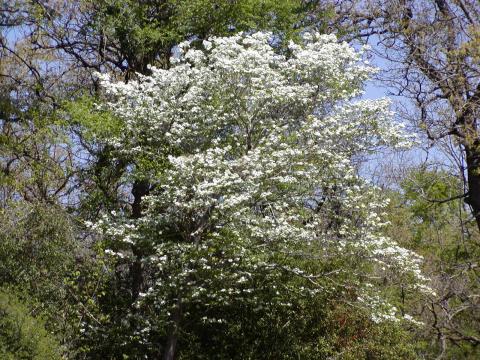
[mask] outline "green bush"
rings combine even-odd
[[[31,316],[28,306],[21,302],[17,296],[4,289],[0,289],[0,358],[6,360],[30,359],[33,360],[50,360],[61,359],[61,351],[56,339],[45,328],[45,324],[43,319]]]

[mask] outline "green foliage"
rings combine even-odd
[[[61,209],[49,205],[20,203],[13,204],[7,209],[0,212],[2,227],[0,231],[0,278],[2,283],[17,284],[28,284],[32,290],[39,290],[45,287],[42,291],[56,291],[58,284],[62,282],[63,277],[70,267],[74,260],[73,254],[75,247],[75,242],[73,237],[72,226],[68,217]]]
[[[172,0],[176,10],[173,22],[179,34],[190,36],[196,35],[205,38],[212,35],[224,36],[239,31],[250,31],[269,30],[283,34],[288,36],[293,33],[293,25],[299,22],[300,18],[300,12],[302,5],[301,1],[295,0],[287,0],[283,1],[267,0],[260,1],[256,0],[227,1],[209,0],[185,1],[179,0]]]
[[[99,141],[103,141],[114,136],[118,136],[121,132],[123,128],[122,123],[110,113],[101,109],[97,109],[96,104],[96,98],[89,96],[84,96],[72,101],[65,102],[62,107],[63,118],[67,120],[64,125],[76,126],[81,128],[83,139],[90,142]]]
[[[299,23],[303,15],[304,5],[301,0],[287,0],[283,1],[269,0],[246,0],[234,1],[200,0],[187,1],[183,0],[164,0],[134,1],[102,0],[98,2],[87,0],[86,4],[93,5],[95,9],[94,24],[95,30],[103,36],[105,40],[115,42],[126,59],[128,68],[143,73],[147,71],[147,65],[160,62],[163,66],[167,66],[171,48],[176,44],[192,36],[203,38],[214,35],[225,35],[240,31],[264,30],[268,29],[288,37],[294,33],[294,25]]]
[[[468,222],[468,214],[463,208],[463,199],[458,199],[446,201],[462,193],[462,185],[459,179],[442,171],[433,171],[420,170],[412,171],[409,175],[401,184],[403,194],[393,194],[395,210],[391,209],[400,217],[397,219],[393,218],[392,231],[395,227],[397,232],[404,232],[408,242],[408,246],[428,257],[453,265],[463,257],[470,256],[472,249],[468,249],[469,245],[461,239],[468,235],[471,231],[476,232]],[[462,234],[462,226],[468,232]]]
[[[131,163],[131,159],[121,154],[111,146],[104,144],[110,139],[121,134],[124,129],[123,123],[109,112],[96,107],[99,99],[85,95],[74,100],[65,101],[57,115],[64,127],[72,129],[79,134],[82,142],[85,146],[89,155],[84,158],[87,162],[90,156],[96,159],[78,173],[78,181],[83,190],[78,194],[80,201],[79,214],[85,219],[95,218],[101,209],[106,209],[110,210],[118,208],[118,195],[117,191],[122,178],[125,174],[127,165]]]
[[[45,329],[45,321],[39,317],[33,317],[31,314],[32,309],[18,299],[11,291],[11,289],[3,288],[0,291],[0,358],[7,360],[49,360],[62,359],[60,346],[54,336]]]
[[[64,211],[55,206],[40,204],[31,204],[19,202],[0,212],[0,220],[2,224],[0,231],[0,283],[18,288],[29,298],[39,302],[35,312],[44,314],[51,322],[49,323],[50,329],[61,332],[65,335],[69,326],[67,316],[69,310],[66,303],[68,295],[65,286],[65,278],[74,268],[77,248],[74,236],[74,229],[69,217]]]

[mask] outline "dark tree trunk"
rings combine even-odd
[[[180,326],[181,314],[181,301],[179,297],[176,306],[172,313],[172,326],[169,333],[167,341],[162,360],[174,360],[175,358],[178,339],[178,331]]]
[[[144,196],[148,195],[150,188],[148,181],[144,180],[137,180],[133,183],[132,190],[132,194],[134,198],[132,205],[132,218],[137,219],[142,216],[142,200]]]
[[[480,146],[479,141],[475,141],[473,145],[465,147],[467,168],[468,184],[468,196],[465,201],[471,206],[477,225],[480,231]]]
[[[130,267],[131,285],[131,291],[132,301],[136,301],[140,293],[143,282],[144,282],[143,269],[141,261],[141,255],[137,249],[134,249],[135,259],[133,263]]]
[[[133,252],[135,256],[135,260],[130,267],[131,289],[131,293],[133,301],[137,299],[144,281],[143,269],[141,261],[143,256],[142,250],[134,245]],[[132,219],[139,219],[142,215],[142,200],[144,196],[148,195],[150,188],[150,186],[148,182],[144,180],[139,182],[138,180],[133,183],[132,190],[132,195],[134,196],[134,200],[132,204]]]

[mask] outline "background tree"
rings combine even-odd
[[[398,95],[411,100],[414,107],[408,115],[429,143],[439,144],[443,141],[449,141],[461,159],[460,169],[465,182],[465,191],[455,195],[463,198],[470,207],[480,229],[480,161],[478,125],[477,121],[480,95],[478,70],[477,41],[480,10],[476,1],[447,1],[443,0],[421,1],[397,0],[384,2],[371,1],[358,3],[353,8],[354,14],[351,21],[364,24],[364,29],[359,28],[357,35],[362,38],[371,38],[374,43],[374,51],[380,56],[390,61],[390,71],[386,73],[384,79],[390,88],[398,90]]]

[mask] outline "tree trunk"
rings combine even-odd
[[[163,356],[162,360],[175,360],[176,349],[178,338],[178,332],[180,324],[181,316],[181,302],[180,297],[177,301],[177,304],[172,314],[172,325]]]
[[[471,206],[477,225],[480,231],[480,146],[479,141],[474,141],[474,145],[465,147],[467,168],[468,184],[468,196],[465,201],[465,202]]]
[[[137,219],[142,216],[142,200],[145,195],[148,195],[150,188],[148,181],[144,180],[137,180],[133,183],[131,192],[134,198],[132,205],[132,218]]]
[[[138,297],[144,280],[142,263],[141,261],[143,257],[142,250],[135,246],[133,248],[133,252],[135,256],[135,261],[130,267],[131,289],[132,300],[135,301]],[[134,196],[134,200],[132,204],[132,219],[139,219],[142,215],[142,198],[149,193],[150,187],[149,183],[144,180],[142,181],[134,181],[132,188],[132,195]]]

